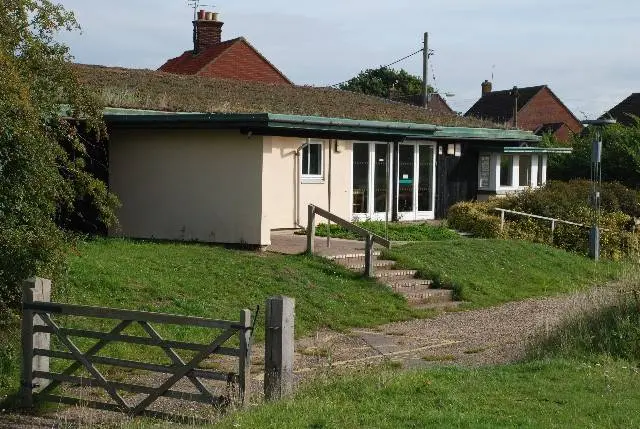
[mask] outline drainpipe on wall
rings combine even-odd
[[[334,143],[337,147],[337,139],[329,139],[329,152],[328,175],[328,210],[331,214],[331,198],[332,176],[332,155],[334,147]],[[331,244],[331,235],[330,231],[331,221],[328,219],[327,246],[329,248]]]

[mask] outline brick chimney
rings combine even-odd
[[[194,55],[202,52],[208,48],[221,42],[221,33],[223,22],[218,21],[218,13],[207,12],[201,9],[198,13],[197,20],[193,21],[194,29],[193,40],[194,38]]]
[[[486,80],[481,84],[482,88],[482,96],[483,96],[492,92],[492,84],[490,81]]]

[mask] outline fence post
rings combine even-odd
[[[365,277],[373,277],[373,251],[374,245],[373,236],[369,234],[365,239],[366,243],[365,244]]]
[[[45,324],[39,317],[35,317],[34,310],[24,310],[24,304],[30,304],[34,302],[49,302],[51,291],[51,280],[35,277],[24,281],[22,286],[23,294],[23,308],[21,333],[22,351],[21,398],[22,407],[29,408],[33,406],[33,390],[35,387],[44,388],[50,381],[33,377],[33,371],[38,371],[49,372],[49,357],[32,355],[34,348],[45,349],[50,349],[50,334],[42,333],[34,333],[34,326]]]
[[[315,223],[315,206],[309,204],[308,208],[308,212],[307,235],[307,251],[310,255],[314,253],[315,231],[316,228]]]
[[[554,241],[554,237],[556,226],[556,222],[557,221],[553,220],[551,222],[551,243],[552,245]]]
[[[266,303],[265,320],[265,365],[264,392],[267,400],[278,400],[292,392],[293,386],[294,342],[295,299],[283,296],[269,298]]]
[[[504,230],[505,220],[505,211],[503,210],[501,210],[501,232],[505,231]]]
[[[251,342],[252,334],[251,330],[252,322],[251,310],[245,309],[240,312],[240,325],[244,328],[239,333],[239,351],[240,349],[239,364],[238,394],[242,405],[248,404],[250,400],[250,377],[251,355]]]

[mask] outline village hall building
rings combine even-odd
[[[418,221],[445,217],[449,206],[459,201],[475,200],[543,185],[546,181],[548,153],[567,150],[535,147],[540,138],[530,132],[503,128],[490,123],[454,115],[436,115],[423,108],[334,89],[260,83],[170,74],[162,72],[76,65],[80,80],[95,90],[107,107],[104,114],[109,134],[104,162],[109,188],[120,198],[119,223],[108,232],[113,236],[268,246],[272,230],[306,227],[307,204],[314,204],[348,220],[371,219],[397,221]]]

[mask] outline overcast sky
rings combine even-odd
[[[435,51],[430,79],[439,92],[456,94],[446,99],[455,110],[465,112],[480,96],[480,82],[493,76],[494,90],[547,84],[578,118],[599,116],[633,92],[640,92],[640,2],[629,0],[393,0],[325,0],[321,1],[279,0],[213,0],[200,2],[216,6],[203,8],[219,12],[223,26],[223,40],[243,36],[296,84],[329,85],[344,81],[364,69],[387,64],[421,48],[424,31],[430,33],[430,48]],[[77,62],[137,68],[155,68],[192,47],[192,11],[185,0],[57,0],[75,12],[83,32],[62,36],[70,46]],[[416,75],[422,76],[422,57],[418,55],[397,65]]]

